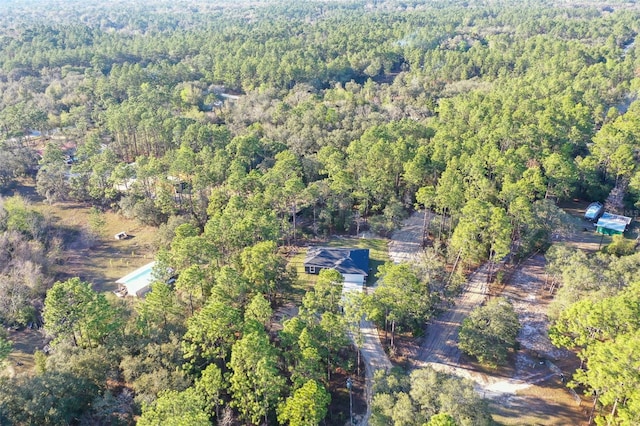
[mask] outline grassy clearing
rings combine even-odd
[[[91,282],[97,291],[111,291],[117,289],[116,280],[143,265],[152,261],[154,257],[153,243],[155,236],[155,228],[141,225],[137,221],[128,219],[109,210],[101,215],[105,225],[100,229],[96,239],[89,247],[83,239],[83,233],[89,230],[91,207],[83,203],[71,202],[61,202],[48,204],[35,192],[35,183],[33,179],[23,179],[14,193],[29,199],[36,210],[53,219],[55,226],[63,231],[66,249],[64,262],[54,271],[61,280],[77,276],[86,281]],[[125,240],[115,240],[114,235],[123,231],[131,236]]]
[[[97,244],[90,250],[78,250],[73,262],[74,268],[72,269],[74,274],[83,277],[94,284],[94,288],[98,291],[111,291],[117,288],[115,281],[133,270],[154,260],[153,245],[155,228],[141,225],[136,221],[126,219],[119,215],[112,212],[106,212],[103,216],[106,222]],[[127,232],[130,238],[123,240],[115,240],[114,235],[122,231]],[[83,212],[88,214],[88,208]]]
[[[13,351],[10,353],[6,362],[7,374],[12,375],[30,372],[33,370],[35,364],[34,359],[34,354],[37,349],[42,349],[45,344],[45,340],[41,330],[31,329],[26,329],[22,330],[10,331],[7,336],[13,345]]]
[[[39,209],[54,218],[58,227],[65,230],[65,234],[69,236],[67,242],[66,259],[57,272],[63,277],[70,277],[77,276],[84,280],[93,283],[95,291],[111,291],[117,288],[115,281],[135,269],[152,261],[154,257],[153,244],[155,228],[141,225],[136,221],[127,219],[109,210],[101,215],[105,225],[98,231],[97,240],[89,248],[81,242],[83,232],[89,231],[90,207],[76,203],[55,203],[51,205],[40,205]],[[125,240],[115,240],[114,235],[123,231],[131,236]]]

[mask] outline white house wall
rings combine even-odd
[[[348,283],[353,283],[361,285],[364,284],[364,275],[354,274],[342,274],[344,279],[345,283],[350,282]]]

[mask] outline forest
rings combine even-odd
[[[564,224],[563,201],[605,201],[609,210],[635,217],[640,205],[640,46],[635,43],[640,27],[640,6],[624,1],[476,0],[308,0],[99,2],[72,0],[0,0],[0,320],[4,330],[39,327],[49,340],[45,351],[35,352],[35,367],[29,374],[0,375],[0,424],[21,425],[180,425],[347,424],[349,402],[341,379],[360,375],[359,324],[363,315],[378,326],[390,352],[396,335],[420,336],[426,325],[460,291],[465,275],[484,263],[497,271],[500,263],[546,252],[548,274],[557,285],[549,314],[551,342],[576,354],[581,362],[567,384],[594,399],[594,423],[632,425],[640,418],[640,302],[634,241],[621,237],[594,254],[551,243]],[[154,228],[155,282],[145,298],[134,301],[96,290],[89,277],[70,276],[64,266],[72,247],[69,232],[17,190],[31,180],[41,205],[81,205],[91,209],[94,230],[106,211]],[[287,253],[335,237],[368,231],[385,238],[416,210],[424,212],[425,265],[385,264],[377,268],[378,287],[363,296],[341,297],[341,275],[324,270],[311,287],[302,285]],[[485,425],[493,422],[487,405],[468,382],[430,370],[394,371],[375,382],[370,425]],[[500,331],[499,344],[482,342],[477,330],[489,321],[478,311],[462,327],[460,348],[485,364],[503,365],[516,344],[517,327]],[[507,302],[497,299],[484,314],[516,324]],[[274,326],[277,310],[292,299],[298,305],[297,314]],[[12,341],[0,331],[0,361],[11,353]],[[442,387],[440,396],[427,390]]]

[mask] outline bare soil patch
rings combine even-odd
[[[547,287],[545,269],[546,262],[543,255],[538,254],[531,257],[518,266],[499,293],[510,300],[519,318],[522,328],[517,338],[520,348],[513,358],[513,370],[510,381],[528,384],[512,393],[495,394],[492,406],[497,421],[504,424],[542,424],[547,425],[586,424],[588,420],[587,406],[576,393],[568,389],[562,381],[563,376],[568,380],[577,365],[576,357],[571,352],[557,348],[551,344],[547,332],[549,324],[546,314],[549,302],[554,298]],[[501,391],[499,385],[494,391]]]
[[[560,350],[552,345],[547,335],[548,322],[546,315],[547,306],[553,296],[549,293],[545,283],[545,257],[539,254],[508,271],[505,285],[487,287],[487,265],[483,265],[469,277],[461,295],[456,298],[454,306],[431,321],[426,328],[425,336],[414,340],[405,335],[397,340],[398,349],[393,359],[414,368],[428,365],[438,370],[476,381],[479,393],[490,400],[492,411],[497,422],[510,425],[533,424],[548,425],[587,424],[589,404],[564,386],[561,373],[568,379],[576,365],[575,356],[569,352]],[[485,298],[499,295],[506,297],[511,300],[522,324],[522,330],[518,338],[520,349],[511,354],[509,365],[496,369],[485,368],[459,351],[457,347],[457,334],[461,322],[472,309],[484,302]],[[585,205],[572,206],[569,231],[563,235],[554,235],[554,240],[571,244],[586,250],[597,250],[599,245],[608,243],[608,239],[596,234],[592,224],[582,222]],[[390,257],[400,261],[413,259],[422,237],[420,216],[414,215],[411,221],[406,221],[406,230],[395,233],[392,239],[399,235],[399,241],[390,243]]]
[[[7,362],[7,370],[10,375],[14,375],[32,372],[34,367],[34,354],[36,350],[42,350],[47,343],[47,341],[41,329],[32,329],[27,328],[19,330],[10,330],[7,337],[11,342],[13,346],[13,350],[8,357]]]
[[[561,242],[585,251],[594,252],[605,246],[611,242],[611,236],[602,235],[597,233],[593,223],[584,219],[584,214],[587,207],[590,203],[586,201],[576,200],[561,202],[558,206],[570,215],[569,233],[566,235],[554,235],[554,242]]]

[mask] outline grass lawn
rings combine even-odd
[[[142,225],[134,220],[127,219],[116,213],[109,211],[102,214],[105,225],[99,231],[98,239],[89,247],[82,239],[82,231],[89,228],[91,207],[83,203],[71,202],[59,202],[49,205],[36,193],[34,179],[23,179],[15,192],[29,200],[35,209],[52,218],[55,226],[63,231],[66,248],[62,264],[57,266],[55,272],[59,278],[65,279],[77,276],[83,280],[92,283],[96,291],[110,291],[118,289],[115,281],[137,268],[152,261],[154,257],[153,243],[155,235],[155,228]],[[115,240],[114,235],[123,231],[131,236],[125,240]]]
[[[35,364],[34,359],[34,354],[37,349],[42,349],[45,344],[45,340],[44,336],[40,330],[26,328],[22,330],[12,330],[8,332],[8,340],[13,344],[13,350],[9,355],[6,362],[6,372],[10,375],[31,372]]]
[[[154,260],[153,245],[155,228],[142,225],[136,221],[127,219],[118,214],[108,211],[102,215],[105,222],[103,229],[101,229],[98,241],[92,247],[88,248],[73,242],[68,246],[66,262],[62,266],[60,272],[66,275],[77,276],[92,283],[96,291],[111,291],[117,289],[115,281],[139,267]],[[65,204],[54,204],[50,213],[59,219],[59,226],[73,230],[81,229],[87,226],[90,216],[88,207]],[[114,239],[115,234],[125,231],[129,235],[129,239],[119,240]]]
[[[341,248],[361,248],[370,250],[370,264],[371,272],[368,281],[369,286],[375,281],[375,276],[379,267],[390,260],[388,256],[388,240],[384,239],[366,239],[354,237],[335,237],[330,240],[319,245]],[[294,284],[294,293],[300,297],[307,291],[313,287],[317,279],[317,275],[310,274],[306,274],[304,270],[304,262],[307,252],[307,247],[300,247],[297,251],[290,259],[289,266],[294,268],[297,273],[297,283]]]

